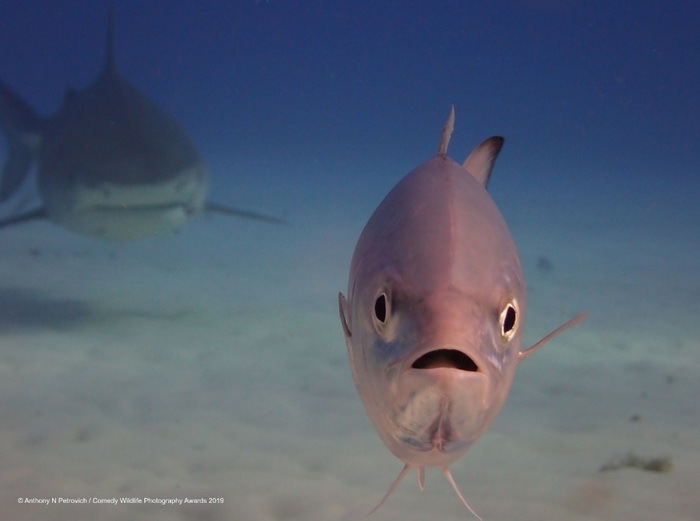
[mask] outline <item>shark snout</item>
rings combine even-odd
[[[468,372],[479,372],[479,366],[471,356],[461,350],[448,348],[438,348],[427,352],[417,358],[411,365],[412,369],[452,368]]]

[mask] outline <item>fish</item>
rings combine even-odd
[[[411,468],[417,471],[419,487],[423,490],[426,467],[436,467],[442,472],[463,504],[480,520],[452,477],[449,467],[485,433],[501,409],[509,393],[516,367],[555,335],[584,321],[585,313],[577,315],[528,348],[521,348],[526,309],[526,289],[520,260],[509,229],[486,188],[504,139],[498,136],[488,138],[475,148],[461,166],[446,154],[455,118],[453,106],[443,129],[437,154],[407,174],[384,198],[369,219],[359,237],[350,264],[347,296],[338,294],[339,314],[354,383],[369,419],[386,447],[405,465],[372,512],[380,508]]]
[[[41,117],[6,84],[0,81],[0,123],[8,144],[8,151],[0,182],[0,203],[6,202],[15,194],[36,164],[36,181],[40,202],[37,208],[21,211],[0,220],[0,228],[39,219],[47,219],[55,224],[84,235],[115,241],[133,241],[173,232],[181,228],[192,217],[206,211],[276,223],[285,223],[284,219],[206,201],[209,188],[209,173],[202,156],[178,121],[125,79],[117,69],[114,56],[114,15],[110,9],[104,65],[96,80],[82,91],[67,88],[61,109],[51,117]]]

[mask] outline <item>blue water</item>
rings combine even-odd
[[[700,519],[697,485],[700,468],[700,348],[695,327],[700,291],[700,153],[700,2],[507,0],[483,2],[161,1],[115,1],[117,65],[122,75],[182,122],[211,167],[211,200],[285,217],[292,223],[283,228],[214,216],[197,217],[179,233],[135,244],[117,245],[81,237],[47,223],[33,223],[0,232],[0,517],[11,519],[127,519],[362,520],[401,467],[383,447],[364,416],[349,375],[335,298],[345,287],[354,242],[377,203],[404,174],[434,153],[451,104],[458,114],[449,154],[460,162],[484,137],[501,134],[507,138],[489,187],[518,244],[530,294],[527,341],[531,343],[582,309],[590,312],[587,322],[554,342],[520,369],[509,402],[492,429],[452,471],[483,519]],[[47,117],[59,110],[66,87],[87,87],[102,67],[109,1],[33,2],[5,4],[0,29],[0,78]],[[437,472],[422,495],[407,479],[375,519],[470,518]],[[18,497],[186,497],[224,497],[224,503],[195,506],[18,505]],[[653,473],[635,469],[598,473],[601,464],[630,450],[641,457],[670,456],[672,472]]]

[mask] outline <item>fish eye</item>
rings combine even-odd
[[[508,303],[500,314],[501,334],[505,340],[509,340],[514,336],[516,328],[518,316],[517,305],[514,301]]]
[[[387,298],[385,293],[381,293],[375,301],[374,308],[374,314],[376,319],[380,325],[385,325],[387,318]]]

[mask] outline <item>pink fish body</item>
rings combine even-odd
[[[417,468],[421,489],[426,465],[440,468],[466,506],[474,513],[451,476],[447,466],[457,459],[487,430],[506,400],[517,364],[559,331],[580,322],[585,315],[577,316],[527,350],[520,349],[526,309],[526,290],[516,247],[505,222],[485,187],[504,139],[492,136],[476,148],[461,166],[446,155],[455,117],[453,109],[444,128],[438,154],[409,173],[391,190],[371,216],[359,239],[351,262],[347,299],[340,294],[339,307],[353,378],[366,411],[383,442],[406,465],[375,509],[379,507],[411,468]]]

